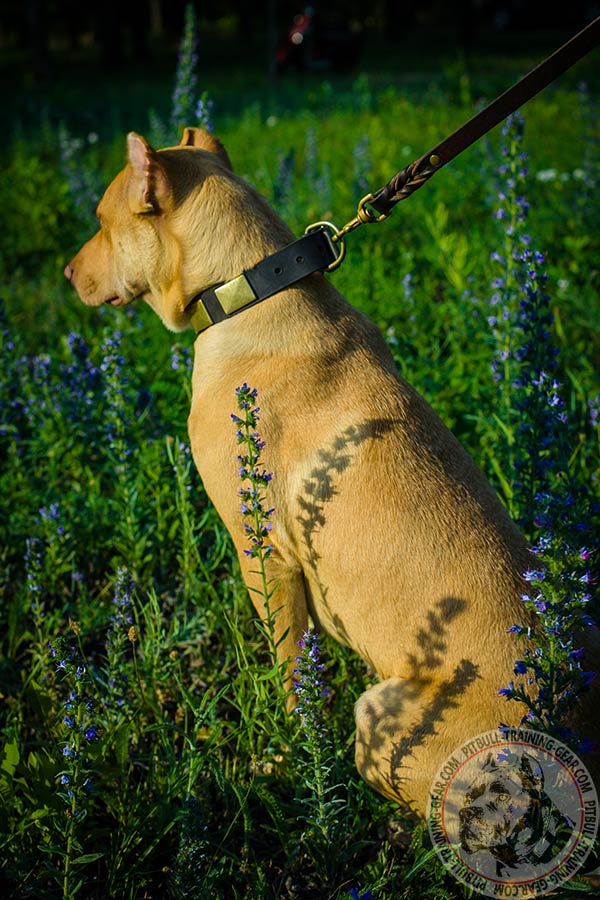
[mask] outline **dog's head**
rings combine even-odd
[[[211,285],[234,277],[277,247],[289,242],[289,233],[263,199],[243,180],[233,174],[227,153],[217,140],[198,128],[185,128],[180,146],[157,151],[135,132],[128,135],[128,163],[108,187],[97,208],[100,229],[64,269],[84,304],[123,306],[141,297],[157,312],[167,327],[174,331],[184,330],[189,324],[188,305],[193,296]]]
[[[509,759],[496,760],[490,753],[480,772],[468,788],[459,814],[461,846],[469,853],[485,849],[507,865],[516,865],[519,860],[527,859],[532,849],[543,836],[551,804],[544,792],[544,776],[538,762],[526,753],[518,755],[511,755]]]

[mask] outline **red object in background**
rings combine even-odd
[[[340,19],[323,25],[312,7],[306,7],[304,11],[294,16],[293,22],[278,47],[276,53],[277,72],[282,73],[291,68],[305,71],[332,68],[346,68],[354,66],[358,61],[362,47],[362,32],[352,28],[349,21]]]

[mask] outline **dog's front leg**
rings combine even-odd
[[[256,611],[267,628],[271,630],[277,658],[288,694],[287,706],[291,710],[295,705],[295,696],[293,691],[295,660],[298,654],[298,644],[308,627],[308,617],[307,602],[303,573],[299,567],[290,566],[275,549],[266,562],[267,591],[256,559],[247,556],[244,552],[245,547],[237,549],[243,577]]]

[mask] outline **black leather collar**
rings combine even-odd
[[[320,225],[286,247],[270,255],[232,280],[214,285],[194,297],[188,306],[191,310],[190,324],[199,333],[288,287],[310,274],[334,268],[341,257],[342,247],[334,242],[330,225]]]

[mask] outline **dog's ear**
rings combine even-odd
[[[232,165],[226,150],[220,141],[204,130],[194,127],[185,127],[181,141],[179,146],[188,146],[206,150],[215,154],[222,160],[229,169],[233,169]]]
[[[127,137],[129,162],[135,175],[135,185],[132,190],[131,199],[137,212],[148,213],[159,213],[167,207],[172,201],[172,189],[169,179],[157,153],[142,136],[132,132]]]

